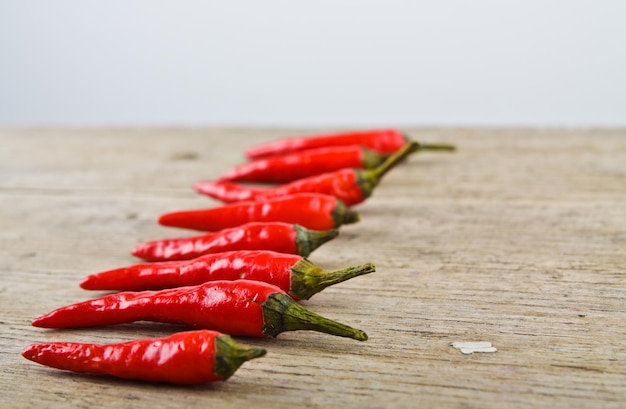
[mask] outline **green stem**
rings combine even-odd
[[[298,254],[304,257],[308,257],[313,251],[325,243],[333,239],[339,235],[339,230],[338,228],[327,230],[311,230],[295,224],[294,228],[296,232],[296,236],[295,243],[297,248]]]
[[[228,335],[220,335],[215,338],[215,346],[214,373],[221,376],[222,380],[226,380],[235,373],[240,366],[245,362],[252,359],[266,355],[266,350],[262,348],[252,347],[245,346],[236,342]]]
[[[363,169],[373,169],[379,166],[392,155],[388,154],[382,154],[371,150],[366,148],[362,148],[363,158],[362,163],[363,165]],[[450,144],[437,144],[421,143],[417,142],[413,147],[412,152],[415,152],[424,150],[439,151],[455,151],[457,146]]]
[[[409,141],[399,150],[390,156],[378,167],[371,170],[372,176],[371,176],[375,184],[377,184],[383,176],[399,163],[411,154],[419,150],[420,144],[417,142]]]
[[[355,211],[347,207],[344,202],[337,198],[337,204],[333,210],[331,216],[333,220],[334,227],[338,227],[344,224],[350,224],[358,222],[360,219],[360,215]]]
[[[408,156],[419,150],[419,143],[413,141],[409,141],[399,150],[390,156],[381,164],[376,168],[365,170],[356,170],[357,179],[357,183],[361,190],[363,198],[366,198],[370,196],[384,175]]]
[[[453,151],[457,150],[455,145],[447,144],[432,144],[418,143],[418,144],[415,149],[417,151],[424,150],[445,151]]]
[[[362,331],[318,315],[306,309],[293,300],[291,297],[283,293],[272,293],[262,305],[264,323],[263,332],[271,336],[276,336],[282,332],[300,330],[311,330],[337,336],[346,337],[361,341],[368,340],[367,334]]]
[[[362,265],[349,267],[329,272],[317,266],[305,259],[303,259],[294,265],[291,269],[291,283],[289,293],[298,299],[308,299],[313,295],[332,285],[348,280],[354,277],[374,272],[376,267],[370,263]]]

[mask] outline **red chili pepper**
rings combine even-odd
[[[340,200],[333,196],[314,193],[298,193],[300,194],[289,195],[271,198],[262,202],[256,201],[241,202],[213,208],[171,212],[160,216],[158,220],[160,225],[206,231],[215,231],[238,226],[252,222],[282,222],[296,224],[309,229],[324,230],[335,228],[343,224],[356,223],[359,219],[358,213],[350,209]]]
[[[144,243],[139,245],[132,250],[133,255],[148,261],[164,261],[187,260],[208,254],[239,250],[270,250],[283,253],[300,255],[306,257],[312,252],[323,244],[338,236],[339,229],[323,230],[310,230],[297,225],[278,222],[254,222],[235,227],[197,236],[157,240]]]
[[[250,188],[228,182],[212,181],[198,182],[194,187],[198,192],[225,202],[233,202],[249,200],[266,200],[270,198],[304,192],[310,192],[321,193],[334,196],[341,200],[348,206],[352,206],[362,202],[371,195],[374,189],[384,175],[398,163],[416,150],[417,143],[409,142],[401,149],[392,155],[384,162],[376,168],[366,170],[346,168],[341,170],[299,180],[272,188]]]
[[[301,137],[293,137],[262,144],[248,149],[245,153],[248,158],[255,159],[312,149],[335,146],[339,146],[358,145],[379,153],[386,154],[394,153],[410,141],[406,136],[397,130],[391,129],[381,129],[379,130],[370,130],[358,131]],[[420,150],[455,150],[454,146],[445,144],[418,144]]]
[[[311,330],[363,341],[367,339],[367,335],[361,331],[320,316],[304,308],[278,287],[270,284],[249,280],[223,281],[209,282],[198,286],[182,287],[157,291],[127,292],[117,293],[60,308],[32,321],[33,326],[48,328],[88,327],[128,323],[142,320],[159,322],[184,324],[197,329],[210,329],[236,336],[250,336],[254,337],[275,336],[286,331]]]
[[[341,146],[317,148],[260,159],[240,165],[228,171],[218,179],[222,181],[230,181],[264,183],[285,183],[308,177],[338,170],[345,168],[368,169],[374,168],[384,162],[388,155],[378,153],[358,145]]]
[[[333,271],[327,271],[315,265],[304,257],[264,250],[252,251],[233,251],[206,255],[192,260],[143,264],[138,264],[111,270],[88,276],[79,284],[83,289],[94,290],[133,291],[150,290],[197,285],[210,281],[243,279],[266,282],[275,285],[296,299],[306,299],[330,286],[360,275],[367,274],[375,271],[375,266],[369,263],[358,266],[353,266]]]
[[[112,344],[99,344],[68,342],[53,342],[29,345],[22,353],[25,358],[40,364],[59,369],[82,373],[106,374],[119,378],[152,382],[166,382],[183,385],[192,385],[225,380],[235,373],[244,362],[265,355],[265,349],[245,346],[236,342],[229,336],[215,331],[199,330],[182,332],[163,338],[144,339]]]
[[[368,148],[377,152],[389,154],[396,151],[406,144],[408,140],[405,135],[394,129],[380,129],[378,130],[368,130],[337,133],[300,137],[295,137],[278,140],[256,146],[246,150],[245,154],[249,158],[255,159],[282,154],[310,149],[333,146],[360,145]]]

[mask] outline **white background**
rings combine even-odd
[[[107,1],[58,0],[54,1],[0,0],[0,125],[151,126],[437,126],[626,126],[626,0],[473,0],[405,1],[401,0],[289,1],[285,0],[185,1],[143,0]]]

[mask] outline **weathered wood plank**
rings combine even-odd
[[[459,148],[455,154],[421,153],[390,173],[367,202],[359,206],[362,222],[343,227],[340,237],[311,254],[311,260],[330,269],[371,261],[378,272],[330,288],[305,303],[309,309],[365,330],[371,339],[364,343],[308,332],[284,334],[275,339],[242,339],[247,343],[267,347],[268,356],[245,364],[227,383],[189,388],[118,381],[111,378],[63,373],[28,362],[18,354],[29,343],[53,340],[108,342],[167,334],[181,327],[145,323],[83,330],[49,331],[31,327],[29,320],[54,308],[101,294],[81,290],[77,283],[88,274],[137,262],[128,252],[135,244],[156,238],[195,234],[156,225],[155,218],[165,211],[218,205],[215,201],[197,195],[189,188],[194,181],[213,177],[243,160],[242,150],[251,144],[306,131],[238,129],[0,130],[0,317],[1,407],[188,407],[192,406],[234,408],[253,404],[260,407],[415,407],[421,404],[434,407],[623,407],[626,396],[626,278],[626,130],[525,130],[425,129],[409,132],[416,140],[454,142]],[[456,341],[490,341],[498,353],[464,355],[449,345]]]

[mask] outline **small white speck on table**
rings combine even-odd
[[[498,350],[493,346],[491,342],[479,341],[481,342],[456,342],[452,343],[453,347],[459,350],[464,354],[481,353],[494,353]]]

